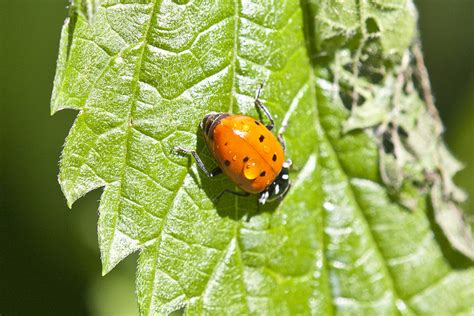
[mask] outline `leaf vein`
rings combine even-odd
[[[393,301],[394,305],[397,298],[401,300],[402,298],[395,286],[395,279],[391,271],[386,262],[387,258],[385,258],[370,225],[366,216],[362,210],[360,203],[357,199],[356,195],[352,186],[345,172],[343,172],[344,176],[344,180],[347,184],[347,188],[348,188],[353,200],[356,205],[356,209],[365,223],[366,223],[367,231],[369,232],[369,236],[375,246],[375,250],[379,257],[386,276],[387,276],[390,284],[390,289],[394,295]],[[326,132],[324,131],[324,127],[321,126],[321,129],[323,129],[324,133],[323,137],[328,145],[331,147],[331,150],[336,158],[338,168],[342,169],[340,160],[338,155],[334,148],[334,146],[330,140],[325,136]]]
[[[145,45],[142,46],[139,58],[137,60],[136,70],[134,76],[135,86],[133,90],[133,94],[131,99],[131,103],[127,122],[131,120],[135,107],[136,107],[137,95],[139,85],[140,75],[142,70],[145,51]],[[125,144],[124,149],[124,157],[122,165],[122,171],[120,177],[120,183],[119,185],[120,195],[123,191],[123,186],[125,175],[125,167],[127,163],[128,157],[128,152],[131,140],[131,132],[132,128],[127,124],[127,132]],[[151,28],[153,19],[156,13],[158,8],[159,0],[154,0],[152,9],[143,36],[143,42],[146,42],[150,33]],[[113,240],[121,210],[121,202],[116,211],[117,214],[114,217],[114,221],[112,225],[113,229],[113,235],[111,239]],[[105,257],[105,266],[108,266],[109,257],[107,254]]]

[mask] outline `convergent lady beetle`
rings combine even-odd
[[[223,191],[216,197],[216,201],[226,192],[241,196],[247,196],[251,194],[260,194],[258,201],[262,205],[269,201],[283,198],[290,188],[289,171],[291,160],[285,161],[284,153],[285,143],[282,134],[286,126],[282,127],[277,139],[271,131],[274,127],[274,121],[269,111],[259,99],[262,84],[257,91],[255,101],[256,108],[263,112],[271,124],[265,125],[260,121],[248,116],[213,112],[205,116],[200,125],[203,131],[207,146],[220,166],[209,172],[206,168],[196,151],[177,147],[173,150],[180,153],[192,154],[201,170],[209,177],[217,176],[223,172],[244,192],[238,192],[227,190]]]

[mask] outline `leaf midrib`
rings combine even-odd
[[[398,291],[395,285],[395,279],[391,271],[386,262],[387,260],[384,255],[380,247],[369,222],[363,210],[350,182],[350,177],[346,171],[342,166],[340,159],[335,149],[333,144],[327,136],[327,134],[323,126],[320,124],[321,129],[323,133],[322,137],[326,143],[330,146],[331,150],[334,154],[334,157],[336,157],[338,168],[342,170],[346,181],[348,185],[347,186],[352,198],[356,205],[358,213],[360,213],[361,217],[365,223],[368,230],[368,236],[372,241],[375,247],[375,251],[382,260],[382,265],[389,282],[390,288],[394,295],[394,299],[393,303],[396,308],[396,300],[398,299],[403,300],[407,307],[410,306],[402,297]],[[325,213],[324,208],[323,209],[323,213]]]
[[[123,191],[123,185],[125,176],[125,172],[127,165],[129,149],[129,144],[131,140],[132,129],[131,123],[133,119],[133,114],[136,109],[137,102],[137,96],[140,78],[142,72],[144,56],[148,42],[149,35],[152,28],[153,20],[159,6],[160,0],[153,0],[153,6],[150,15],[150,17],[145,28],[144,36],[139,43],[142,43],[140,55],[138,59],[135,73],[132,81],[134,85],[132,97],[130,103],[130,109],[127,116],[126,127],[126,133],[124,151],[124,157],[121,170],[120,179],[120,184],[119,188],[120,192],[119,196],[121,196]],[[116,232],[116,228],[121,211],[122,204],[122,200],[121,198],[117,209],[117,213],[114,217],[113,228],[113,234],[110,240],[113,242]],[[109,255],[107,254],[104,261],[104,268],[109,270]],[[110,244],[107,250],[110,251]]]

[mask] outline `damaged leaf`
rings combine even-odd
[[[99,0],[71,0],[71,8],[73,12],[76,12],[80,14],[84,17],[90,22],[94,20],[98,5],[98,1],[101,1]]]
[[[451,199],[447,198],[441,182],[436,182],[431,189],[431,201],[435,210],[435,218],[440,227],[442,228],[447,238],[453,246],[457,250],[474,260],[474,245],[473,240],[474,240],[470,226],[466,224],[462,210]]]
[[[319,55],[329,55],[342,48],[347,47],[354,51],[370,40],[376,40],[381,44],[378,48],[382,55],[387,56],[394,54],[402,55],[411,41],[415,32],[417,13],[412,1],[406,0],[349,0],[345,1],[331,0],[322,0],[320,1],[312,1],[315,15],[315,47]]]
[[[390,194],[396,198],[400,204],[411,210],[419,209],[419,196],[431,196],[435,201],[433,205],[436,219],[454,248],[473,259],[474,241],[469,226],[464,221],[458,204],[466,200],[466,195],[452,180],[455,174],[462,169],[462,165],[450,154],[443,142],[439,132],[442,128],[437,116],[433,114],[415,89],[417,78],[411,68],[416,67],[413,50],[406,50],[400,65],[392,68],[385,68],[386,75],[379,83],[371,82],[372,77],[365,72],[364,76],[353,73],[353,63],[357,63],[357,69],[363,69],[367,65],[347,57],[347,53],[343,51],[336,53],[334,61],[330,66],[333,76],[342,87],[339,92],[347,98],[356,97],[365,101],[361,104],[351,103],[350,115],[344,123],[342,132],[347,133],[361,128],[376,139],[380,160],[380,175]],[[452,214],[455,225],[440,222],[440,218],[446,218],[447,214]],[[442,195],[437,194],[441,187]],[[435,189],[436,198],[432,197]]]

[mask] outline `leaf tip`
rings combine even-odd
[[[474,261],[474,238],[470,226],[465,221],[464,215],[461,209],[452,201],[443,196],[442,188],[440,184],[435,184],[431,191],[431,199],[435,214],[435,219],[449,241],[452,247],[467,257]]]
[[[117,229],[108,231],[107,232],[103,231],[101,225],[99,225],[99,242],[101,246],[102,275],[103,277],[107,274],[120,262],[129,255],[134,252],[140,249],[140,242]]]
[[[75,201],[71,200],[66,198],[67,207],[70,209],[72,209],[72,207]]]
[[[78,197],[74,194],[74,190],[69,190],[66,181],[63,181],[63,179],[61,179],[61,176],[58,176],[58,181],[62,192],[66,199],[67,208],[72,209],[72,207],[75,202],[79,197]]]
[[[51,106],[50,112],[50,116],[52,116],[58,112],[58,111],[54,103],[52,103]]]
[[[107,275],[112,269],[111,267],[110,270],[107,266],[106,268],[103,264],[101,274],[102,278],[103,277]]]

